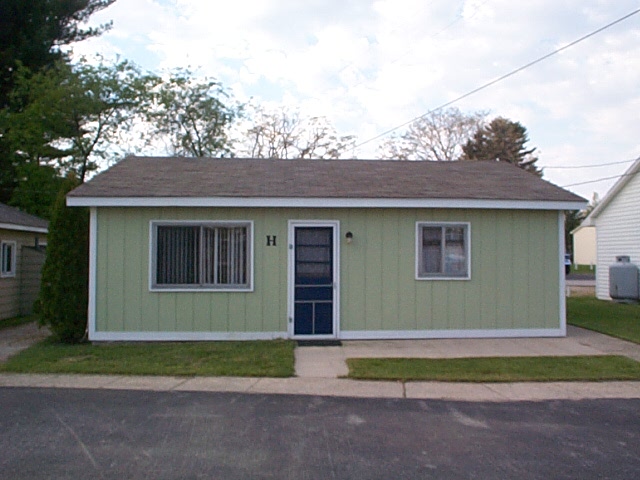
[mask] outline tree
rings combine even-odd
[[[51,210],[64,179],[58,173],[57,169],[48,165],[40,165],[27,163],[17,166],[18,179],[18,183],[16,187],[13,191],[9,203],[33,215],[49,220],[51,214]]]
[[[232,143],[228,130],[241,114],[241,107],[232,103],[229,96],[220,83],[211,78],[197,79],[187,70],[172,71],[168,79],[158,84],[152,93],[152,103],[145,115],[150,124],[149,138],[156,140],[160,136],[165,143],[170,154],[179,156],[200,157],[219,157],[232,155]]]
[[[90,16],[112,4],[116,0],[1,0],[0,5],[0,108],[6,107],[9,95],[13,88],[13,75],[18,63],[34,71],[49,67],[64,58],[61,47],[99,35],[111,27],[110,23],[94,28],[82,29],[80,25],[88,20]]]
[[[311,117],[301,118],[298,112],[291,113],[285,109],[268,112],[256,107],[251,120],[251,124],[247,129],[244,136],[246,140],[242,148],[242,153],[253,158],[289,158],[312,159],[337,159],[354,147],[355,136],[340,136],[325,117]]]
[[[100,162],[117,156],[115,139],[119,133],[131,125],[149,101],[147,91],[160,81],[156,76],[143,75],[136,66],[126,61],[111,64],[103,63],[93,65],[84,60],[72,66],[60,61],[52,68],[35,73],[22,66],[15,74],[16,82],[9,107],[3,110],[0,116],[0,130],[18,165],[46,166],[55,168],[60,174],[74,170],[82,183],[88,173],[97,169]]]
[[[94,28],[83,28],[79,26],[95,13],[111,5],[116,0],[0,0],[0,110],[9,108],[10,98],[14,96],[15,77],[19,64],[35,73],[51,67],[57,62],[69,60],[62,48],[75,42],[99,35],[110,27],[110,23]],[[14,158],[11,146],[7,144],[4,132],[0,131],[0,201],[6,202],[10,200],[23,172],[17,172],[20,160]]]
[[[76,343],[82,341],[85,337],[87,321],[88,291],[88,234],[89,216],[87,208],[66,207],[66,194],[78,185],[79,181],[71,171],[65,180],[54,205],[48,235],[47,255],[43,269],[39,302],[40,324],[48,326],[59,341],[67,343]]]
[[[470,140],[463,146],[461,160],[487,160],[508,162],[536,175],[542,176],[542,172],[535,164],[538,158],[532,154],[537,148],[526,149],[525,144],[529,141],[526,128],[519,123],[511,121],[502,117],[497,117],[486,126],[479,128]]]
[[[448,108],[435,111],[421,117],[410,125],[407,131],[398,136],[393,136],[383,143],[379,150],[382,158],[405,160],[450,161],[457,160],[461,153],[462,147],[481,126],[486,116],[486,112],[475,112],[467,115],[456,108]]]

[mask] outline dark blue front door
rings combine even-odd
[[[294,335],[333,335],[333,293],[334,289],[333,266],[333,227],[295,227],[294,313]]]

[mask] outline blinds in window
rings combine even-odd
[[[209,285],[245,285],[247,281],[246,256],[247,252],[247,236],[246,227],[202,227],[204,261],[202,283]]]
[[[246,286],[248,282],[247,261],[248,246],[246,226],[212,226],[208,225],[188,226],[158,226],[156,236],[156,285],[240,286]]]

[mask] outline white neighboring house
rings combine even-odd
[[[600,299],[610,299],[609,292],[609,266],[615,263],[617,256],[624,255],[630,256],[631,263],[640,266],[640,156],[611,189],[585,220],[582,226],[595,226],[596,232],[597,257],[596,262],[596,296]]]
[[[575,265],[584,265],[595,266],[597,261],[596,246],[596,230],[594,226],[588,226],[582,224],[572,231],[571,232],[573,240],[573,258],[572,260]]]

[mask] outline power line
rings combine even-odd
[[[559,166],[539,166],[539,168],[544,169],[579,169],[600,167],[614,165],[629,163],[636,161],[639,157],[637,158],[628,160],[611,162],[598,164],[586,165]]]
[[[603,31],[627,19],[636,14],[640,13],[640,8],[639,8],[596,30],[591,32],[576,40],[514,70],[480,86],[471,91],[460,96],[406,122],[383,132],[373,137],[354,146],[352,150],[353,151],[362,146],[387,135],[428,115],[460,101],[501,81],[506,79],[571,47]]]
[[[628,170],[626,171],[630,173],[624,173],[620,175],[610,176],[588,181],[581,182],[565,185],[561,188],[564,188],[582,185],[601,182],[609,180],[618,179],[627,176],[635,175],[638,172],[630,172]],[[640,161],[640,155],[634,159],[626,161],[622,161],[606,163],[591,166],[604,166],[618,164]],[[565,167],[568,168],[584,168],[582,167]],[[562,168],[561,166],[557,168]]]
[[[634,175],[635,174],[631,173],[629,174],[623,174],[615,176],[607,177],[602,178],[594,180],[570,184],[562,186],[562,188],[574,187],[575,186],[584,185],[594,183],[596,183],[609,180],[622,178],[622,177]]]

